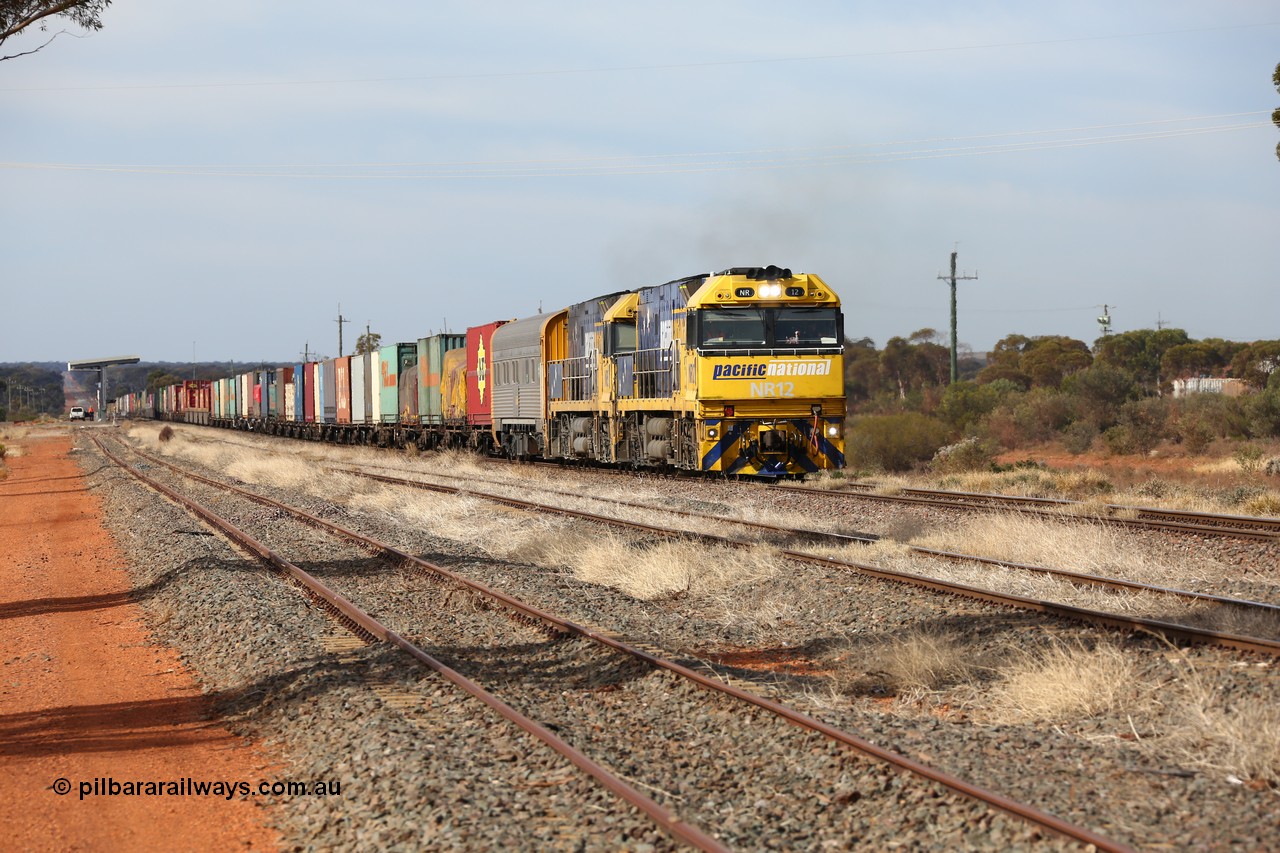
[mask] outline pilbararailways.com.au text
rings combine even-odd
[[[97,777],[91,780],[83,780],[78,783],[79,800],[92,797],[140,796],[147,797],[200,797],[215,796],[230,800],[236,797],[265,796],[341,796],[340,780],[297,781],[293,780],[262,781],[255,783],[233,780],[196,780],[190,777],[165,780],[143,780],[137,779],[117,780],[112,777]],[[72,783],[64,778],[58,778],[51,787],[59,795],[70,793]]]

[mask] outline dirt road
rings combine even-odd
[[[9,474],[0,483],[0,827],[0,846],[10,850],[275,850],[278,834],[267,826],[269,813],[241,794],[193,793],[198,784],[257,782],[272,779],[267,757],[207,718],[209,705],[173,651],[154,643],[132,598],[124,560],[99,520],[100,504],[72,456],[72,443],[65,427],[35,430],[19,441],[23,455],[8,459]]]

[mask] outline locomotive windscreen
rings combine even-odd
[[[702,348],[720,349],[781,348],[827,348],[840,345],[840,313],[838,308],[801,306],[768,308],[749,306],[709,307],[698,312],[698,333],[697,345]]]

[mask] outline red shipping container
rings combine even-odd
[[[336,400],[336,422],[350,424],[352,420],[351,403],[351,392],[350,357],[342,356],[334,360]]]
[[[182,386],[182,407],[184,411],[190,410],[197,411],[209,411],[211,402],[211,380],[185,380]]]
[[[472,426],[490,426],[492,422],[492,377],[490,373],[490,357],[493,333],[508,321],[497,321],[484,325],[468,328],[466,335],[467,421]]]
[[[305,364],[304,368],[306,393],[304,395],[304,404],[303,421],[310,423],[316,423],[315,396],[313,392],[317,378],[317,363],[311,362]]]

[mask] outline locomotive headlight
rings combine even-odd
[[[836,424],[830,424],[827,428],[827,435],[830,437],[837,437],[839,434],[839,426]]]
[[[760,287],[760,295],[765,298],[779,298],[782,294],[782,285],[775,283],[770,284],[765,284]]]
[[[707,434],[708,438],[716,438],[718,434],[717,429],[713,427],[707,429]]]

